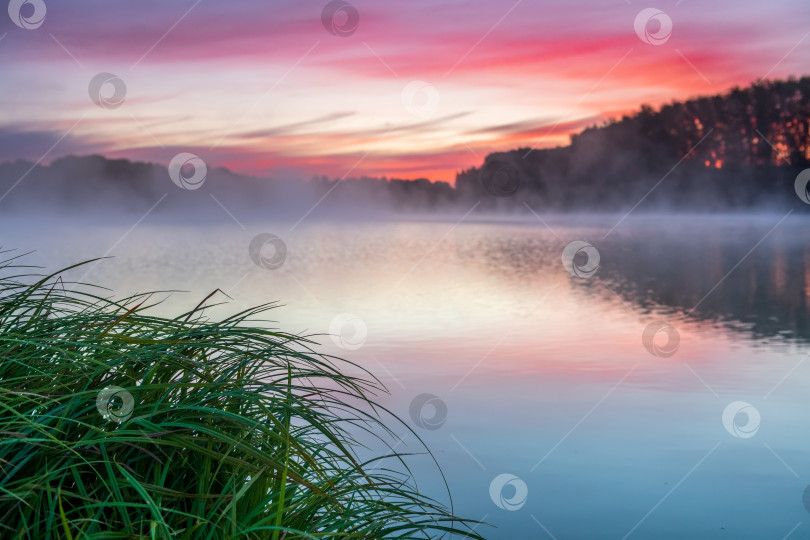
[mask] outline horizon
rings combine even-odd
[[[125,156],[112,156],[99,152],[82,154],[78,153],[71,153],[48,159],[43,159],[36,161],[20,157],[4,159],[0,158],[0,164],[12,164],[17,161],[21,161],[35,165],[44,165],[49,167],[54,163],[66,158],[88,158],[99,157],[109,161],[128,161],[133,164],[140,163],[168,168],[171,163],[165,163],[160,160],[132,158]],[[297,180],[325,179],[332,181],[339,181],[364,178],[383,181],[406,181],[427,180],[433,183],[445,183],[455,188],[458,177],[463,173],[465,169],[458,169],[452,178],[442,179],[423,177],[399,177],[388,175],[384,173],[378,176],[360,175],[337,177],[314,174],[309,177],[302,176]],[[810,77],[809,75],[791,75],[786,79],[765,79],[753,82],[746,86],[737,86],[725,90],[717,94],[701,94],[687,97],[682,100],[669,100],[651,108],[657,114],[666,104],[683,103],[694,100],[728,95],[732,90],[740,88],[744,89],[764,84],[805,78]],[[587,125],[567,135],[568,139],[565,143],[552,146],[530,149],[537,151],[568,147],[572,145],[571,137],[592,129],[599,129],[613,122],[618,122],[625,118],[631,118],[641,112],[642,108],[650,105],[643,103],[634,110],[628,111],[619,118],[612,118],[606,119],[600,124]],[[205,163],[206,167],[210,169],[220,168],[232,174],[259,179],[274,179],[272,175],[263,174],[259,171],[243,171],[235,169],[216,163]],[[527,147],[516,147],[506,148],[498,152],[506,153],[518,151]],[[479,167],[485,163],[487,155],[481,157],[481,161],[469,166],[473,168]]]
[[[4,405],[0,537],[191,537],[275,540],[334,537],[511,540],[518,538],[810,538],[810,407],[810,1],[638,3],[634,0],[454,0],[104,1],[11,0],[0,17],[3,111],[0,132],[0,387]]]
[[[543,148],[568,145],[571,134],[639,110],[641,103],[657,107],[672,101],[720,93],[761,80],[801,76],[810,48],[800,15],[810,10],[803,2],[784,0],[764,7],[732,5],[729,0],[710,7],[671,2],[652,11],[630,2],[601,5],[591,2],[545,4],[447,1],[428,7],[395,1],[382,6],[361,2],[284,2],[268,11],[252,0],[224,6],[188,1],[179,6],[147,1],[149,9],[110,7],[95,0],[83,0],[84,11],[49,3],[37,14],[36,2],[22,3],[19,20],[2,17],[0,50],[5,66],[6,119],[0,126],[0,162],[21,159],[46,163],[67,155],[99,155],[167,165],[180,151],[196,154],[212,167],[223,167],[242,175],[307,179],[314,176],[426,179],[453,183],[457,172],[482,164],[485,154],[523,147]]]

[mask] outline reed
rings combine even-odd
[[[370,375],[346,375],[349,362],[317,353],[311,340],[273,329],[266,318],[273,305],[262,305],[213,322],[202,305],[173,319],[149,314],[155,303],[148,294],[113,300],[104,289],[62,282],[60,274],[41,275],[7,252],[0,252],[0,538],[176,538],[180,539],[425,538],[454,535],[481,539],[471,528],[474,522],[454,517],[451,508],[421,494],[405,466],[406,455],[389,450],[361,461],[358,434],[372,434],[380,441],[390,440],[396,418],[373,400],[384,387]]]

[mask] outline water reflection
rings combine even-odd
[[[630,219],[610,233],[616,220],[549,219],[550,230],[538,222],[500,223],[311,223],[290,232],[290,224],[263,223],[244,231],[237,228],[140,226],[117,244],[126,228],[51,229],[33,226],[13,243],[40,250],[32,262],[54,268],[101,254],[112,245],[115,259],[95,266],[84,279],[113,288],[118,294],[157,289],[189,290],[190,294],[170,296],[160,309],[174,314],[191,307],[217,287],[234,298],[222,313],[276,299],[284,305],[271,314],[286,330],[320,335],[321,349],[355,361],[379,376],[392,392],[381,399],[433,448],[452,488],[458,513],[497,525],[483,532],[492,539],[537,538],[623,538],[784,537],[797,523],[809,521],[801,499],[810,479],[806,365],[808,240],[810,222],[793,216],[767,235],[780,216],[755,218]],[[562,248],[579,239],[599,250],[601,267],[591,279],[573,278],[561,263]],[[262,232],[282,237],[288,251],[282,266],[268,270],[250,260],[249,242]],[[760,415],[754,437],[735,436],[724,414],[730,404],[747,403]],[[424,490],[442,499],[445,487],[431,460],[411,464]],[[663,337],[645,342],[645,330],[658,320],[677,329],[677,350]],[[344,326],[352,330],[344,339],[330,339],[324,335]],[[401,430],[407,448],[418,452],[413,435]],[[492,500],[492,484],[499,477],[504,491]],[[807,524],[793,534],[808,536]]]
[[[794,215],[768,235],[778,216],[758,218],[641,219],[624,223],[605,238],[610,220],[601,225],[578,226],[575,220],[552,222],[552,231],[535,222],[505,224],[477,223],[455,225],[451,223],[315,224],[290,232],[288,224],[265,224],[248,232],[216,227],[141,226],[109,254],[116,258],[95,266],[90,274],[121,293],[157,289],[191,290],[195,295],[232,287],[238,301],[280,300],[296,308],[288,313],[295,319],[319,317],[321,312],[366,310],[386,337],[406,337],[413,331],[430,332],[438,323],[468,334],[475,322],[499,325],[527,316],[555,283],[559,293],[592,302],[623,303],[640,317],[657,313],[722,324],[744,339],[810,339],[808,304],[810,269],[810,223]],[[21,237],[22,226],[3,245],[39,249],[33,260],[50,268],[101,255],[126,231],[120,227],[56,227],[35,224]],[[573,240],[587,240],[599,250],[601,266],[591,279],[571,279],[561,264],[562,249]],[[269,272],[250,262],[249,245],[258,232],[281,235],[290,253],[281,267]]]
[[[675,228],[668,228],[666,224],[634,229],[632,234],[618,234],[599,245],[605,252],[600,277],[611,282],[611,288],[646,311],[664,307],[693,318],[722,323],[725,327],[750,339],[796,339],[805,342],[810,338],[810,321],[808,317],[808,277],[810,273],[810,247],[807,243],[809,229],[798,222],[788,223],[768,234],[773,223],[727,225],[719,220],[704,219],[702,223],[680,224]]]

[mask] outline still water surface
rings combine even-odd
[[[115,289],[117,295],[154,290],[176,290],[158,310],[172,315],[191,308],[217,287],[231,296],[226,312],[269,301],[282,303],[272,314],[284,330],[309,334],[336,332],[335,317],[345,314],[343,350],[329,336],[321,336],[322,350],[355,361],[377,375],[391,392],[379,399],[404,419],[434,452],[450,486],[457,513],[488,522],[477,530],[492,539],[553,538],[810,538],[810,514],[802,499],[810,480],[810,362],[805,362],[810,340],[810,221],[800,216],[774,217],[630,218],[606,236],[617,220],[587,221],[575,217],[515,222],[465,222],[309,223],[296,228],[273,222],[215,226],[169,225],[146,221],[129,232],[131,226],[6,222],[0,230],[0,245],[39,250],[25,260],[51,269],[106,253],[115,257],[69,275]],[[585,240],[598,249],[602,265],[591,279],[572,278],[561,262],[562,249],[573,240]],[[247,254],[251,238],[266,231],[284,239],[289,253],[282,266],[272,271],[256,266]],[[413,464],[421,488],[447,500],[432,461],[416,457]],[[646,327],[659,321],[678,331],[677,349],[660,332],[653,342],[665,355],[651,355],[641,340]],[[418,451],[414,436],[400,428],[404,441],[397,449]],[[436,397],[415,412],[409,410],[414,399],[426,393]],[[743,402],[732,410],[724,427],[723,412],[733,402]]]

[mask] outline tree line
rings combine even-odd
[[[810,166],[810,76],[776,81],[763,81],[722,94],[672,102],[657,109],[644,104],[636,113],[592,127],[572,136],[570,146],[545,149],[522,148],[488,155],[483,166],[461,171],[456,177],[456,190],[466,198],[492,195],[501,199],[511,198],[535,204],[540,208],[574,209],[583,208],[619,208],[634,204],[647,193],[644,203],[656,207],[690,208],[749,207],[783,203],[794,196],[793,183],[798,172]],[[497,202],[498,206],[510,206],[508,202]]]

